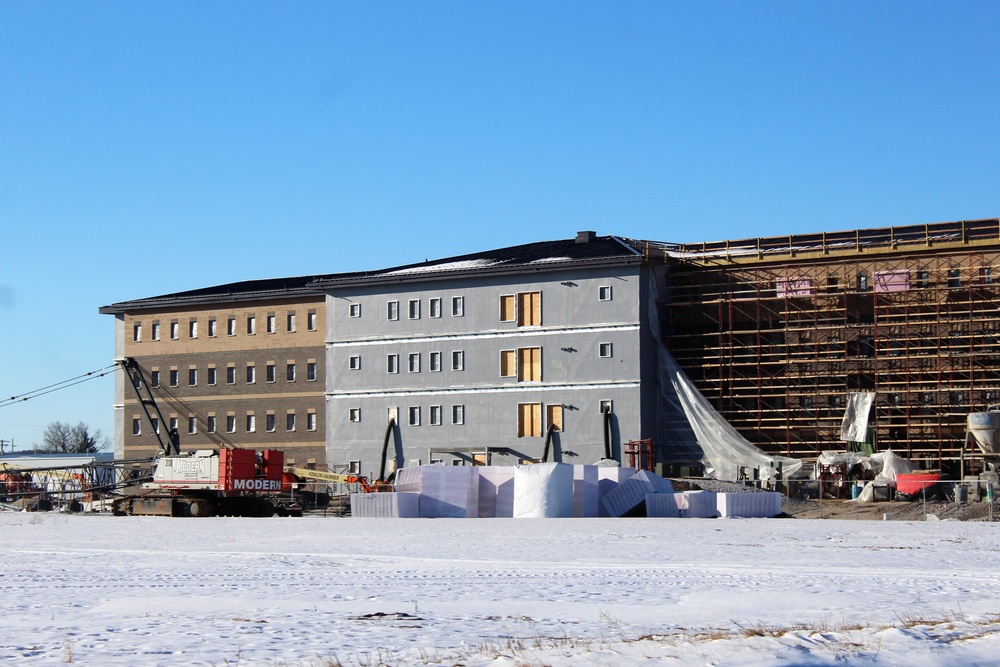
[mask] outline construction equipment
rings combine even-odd
[[[232,516],[271,516],[275,514],[301,516],[303,508],[294,501],[281,495],[283,487],[284,452],[272,449],[259,451],[234,447],[181,452],[179,435],[176,429],[170,429],[166,443],[160,436],[158,425],[163,423],[163,416],[137,361],[132,358],[124,358],[120,362],[160,446],[151,479],[135,486],[123,489],[123,495],[113,502],[113,512],[117,515],[154,515],[202,517],[215,515]]]
[[[333,482],[341,484],[358,484],[364,493],[391,491],[392,487],[391,483],[381,481],[369,482],[364,476],[358,475],[315,470],[300,468],[288,467],[284,470],[299,479],[309,479]]]
[[[962,459],[962,475],[964,479],[967,462],[981,474],[994,475],[1000,470],[1000,405],[988,405],[985,412],[973,412],[968,415],[965,441],[961,449]],[[978,456],[970,446],[973,442],[979,450]]]
[[[284,453],[278,450],[264,450],[258,453],[252,449],[199,450],[185,455],[160,457],[156,462],[152,479],[114,501],[113,510],[116,515],[155,515],[203,517],[216,515],[243,516],[301,515],[301,507],[284,501],[277,496],[282,490],[282,477]]]

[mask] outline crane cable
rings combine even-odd
[[[13,404],[22,402],[64,389],[95,379],[102,377],[117,370],[121,367],[119,364],[115,363],[103,368],[88,372],[66,380],[48,385],[44,387],[18,395],[3,399],[0,399],[0,407],[5,407]]]

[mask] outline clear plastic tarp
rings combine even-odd
[[[673,459],[699,461],[704,465],[706,476],[721,479],[738,479],[740,467],[757,468],[762,479],[769,480],[780,464],[783,478],[795,477],[802,470],[802,461],[793,458],[768,455],[746,439],[722,417],[696,387],[679,366],[663,343],[660,328],[660,312],[664,299],[664,281],[666,268],[652,271],[649,320],[651,331],[659,347],[659,374],[661,429],[660,440],[667,449],[667,456]]]

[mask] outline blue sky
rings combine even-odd
[[[61,2],[0,0],[0,354],[0,397],[19,395],[112,363],[114,319],[96,312],[108,303],[247,279],[379,268],[531,241],[573,237],[578,230],[666,241],[704,241],[1000,216],[1000,61],[996,48],[1000,2],[216,2]],[[0,437],[28,449],[51,421],[83,422],[112,434],[112,382],[109,377],[0,409]]]

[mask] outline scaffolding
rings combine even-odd
[[[847,393],[859,391],[876,392],[870,441],[854,445],[871,451],[890,449],[928,466],[956,472],[965,438],[965,416],[1000,400],[1000,220],[987,220],[722,243],[671,246],[664,340],[677,361],[711,403],[743,436],[770,454],[810,459],[825,450],[846,448],[839,438]]]

